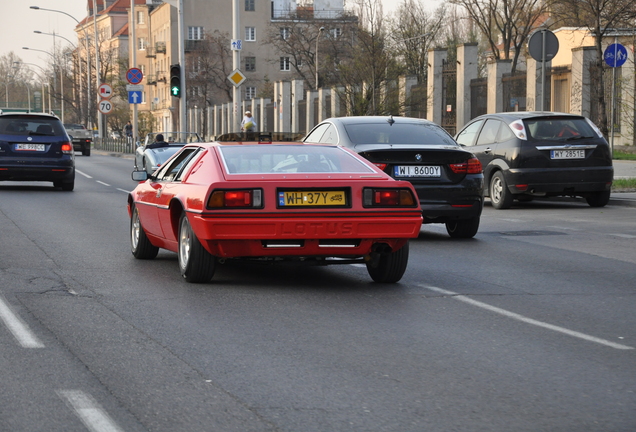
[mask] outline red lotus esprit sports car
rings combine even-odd
[[[319,264],[365,263],[372,279],[377,282],[397,282],[404,274],[408,261],[408,239],[417,237],[422,223],[421,211],[415,191],[409,182],[395,180],[350,150],[336,146],[295,143],[266,143],[215,142],[187,144],[151,176],[145,171],[133,171],[132,179],[141,182],[128,196],[132,255],[139,259],[154,259],[160,247],[177,253],[181,273],[187,282],[207,282],[213,277],[218,261],[235,258],[246,259],[293,260],[314,261]]]

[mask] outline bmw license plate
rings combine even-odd
[[[20,144],[16,144],[15,150],[24,151],[45,151],[45,146],[44,144],[22,143]]]
[[[441,166],[427,166],[409,165],[405,166],[399,165],[394,167],[394,177],[426,177],[433,178],[441,176]]]
[[[278,202],[280,207],[295,206],[343,206],[347,205],[346,199],[346,195],[344,191],[301,191],[282,191],[278,192]]]
[[[581,150],[551,150],[551,159],[581,159],[585,158],[585,150],[579,149]]]

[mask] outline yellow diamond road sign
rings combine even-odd
[[[241,85],[246,79],[245,75],[238,69],[235,69],[228,77],[228,78],[233,84],[233,85],[237,87]]]

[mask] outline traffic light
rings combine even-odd
[[[170,66],[170,92],[173,97],[180,97],[181,93],[181,68],[179,64],[174,64]]]

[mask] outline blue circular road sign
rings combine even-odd
[[[620,67],[626,62],[628,55],[627,50],[622,44],[615,43],[607,47],[604,52],[604,61],[611,67]]]
[[[138,68],[129,68],[126,74],[126,77],[127,81],[131,84],[139,84],[143,79],[143,75],[142,71]]]

